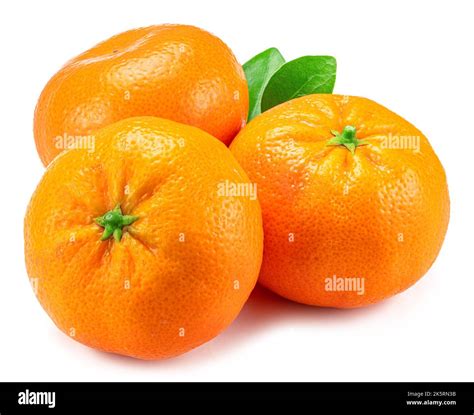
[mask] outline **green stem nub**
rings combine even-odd
[[[350,125],[343,128],[342,133],[332,130],[331,133],[335,136],[327,141],[327,145],[332,146],[343,145],[353,154],[355,153],[355,149],[359,146],[369,144],[365,140],[361,140],[357,139],[356,134],[356,128]]]
[[[104,228],[104,231],[100,240],[104,241],[108,239],[113,235],[114,239],[118,242],[121,240],[123,232],[123,227],[131,224],[137,220],[138,216],[127,215],[123,215],[119,203],[114,209],[106,213],[102,217],[95,218],[95,222],[100,226]]]

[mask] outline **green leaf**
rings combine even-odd
[[[334,87],[336,76],[336,58],[329,56],[304,56],[284,64],[269,80],[262,96],[261,111],[265,111],[277,105],[295,98],[311,94],[322,93],[332,93]]]
[[[272,76],[285,62],[285,60],[277,48],[269,48],[254,57],[244,64],[243,68],[247,79],[249,92],[249,110],[248,121],[249,121],[261,113],[261,101],[264,90],[269,80]]]

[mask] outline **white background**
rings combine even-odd
[[[42,1],[0,3],[1,52],[0,65],[1,177],[0,358],[0,381],[81,381],[90,380],[135,381],[187,380],[358,381],[474,381],[473,329],[474,303],[473,241],[474,224],[473,171],[474,137],[473,119],[474,67],[472,42],[474,38],[472,2],[396,1],[244,1],[97,1],[55,2]],[[165,361],[147,362],[97,352],[73,341],[56,328],[37,302],[30,288],[23,261],[23,218],[28,201],[43,172],[34,144],[32,129],[33,109],[44,84],[71,57],[116,33],[140,26],[167,22],[194,24],[215,33],[229,45],[242,63],[255,54],[271,46],[278,47],[288,60],[306,54],[332,54],[339,60],[335,92],[371,98],[400,114],[420,128],[430,140],[447,171],[452,207],[451,220],[445,244],[434,266],[422,280],[409,290],[380,304],[363,309],[343,311],[316,308],[294,304],[260,289],[255,292],[236,321],[218,338],[181,357]]]

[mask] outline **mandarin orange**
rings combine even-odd
[[[156,116],[199,127],[227,144],[231,141],[245,123],[248,111],[248,93],[246,80],[242,68],[227,45],[217,37],[199,28],[183,25],[158,25],[128,31],[117,35],[97,45],[66,63],[49,81],[42,92],[35,111],[34,132],[37,149],[43,164],[47,165],[55,156],[65,149],[77,146],[75,142],[91,135],[95,130],[122,119],[135,116]]]
[[[446,177],[442,166],[426,137],[416,127],[383,106],[364,98],[334,95],[309,95],[279,105],[258,116],[243,129],[232,143],[231,150],[253,182],[257,184],[262,211],[265,238],[263,263],[259,280],[262,285],[291,300],[312,305],[346,308],[372,304],[405,290],[426,273],[438,255],[448,226],[450,205]]]
[[[30,202],[25,219],[25,255],[28,274],[35,282],[39,301],[58,327],[79,342],[98,349],[144,359],[158,359],[179,355],[213,338],[228,326],[238,314],[256,283],[262,257],[263,233],[258,199],[234,191],[250,185],[247,176],[223,143],[197,128],[154,117],[138,117],[120,121],[97,131],[94,149],[71,149],[56,158],[47,169]]]

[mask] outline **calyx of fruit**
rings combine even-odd
[[[330,146],[343,145],[353,154],[355,153],[355,149],[359,146],[369,144],[365,140],[361,140],[357,139],[356,134],[356,128],[350,125],[344,127],[342,133],[337,131],[331,130],[331,133],[335,136],[327,141],[327,145]]]
[[[121,240],[123,232],[123,227],[131,224],[137,220],[139,216],[127,215],[123,215],[123,214],[119,203],[114,209],[106,213],[102,216],[95,218],[95,222],[100,226],[104,228],[104,231],[101,237],[101,240],[104,241],[108,239],[113,235],[114,239],[118,242]]]

